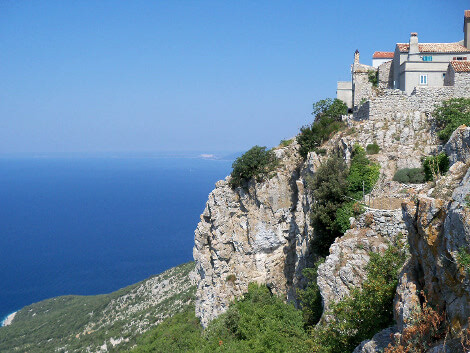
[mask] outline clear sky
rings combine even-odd
[[[348,80],[354,51],[359,48],[362,63],[370,64],[373,51],[393,51],[395,42],[408,42],[410,32],[417,31],[421,42],[451,42],[463,39],[463,11],[470,8],[469,0],[321,1],[221,1],[117,1],[30,1],[0,0],[0,153],[99,152],[119,151],[142,152],[194,150],[209,153],[220,150],[243,151],[256,144],[274,146],[282,139],[295,135],[301,126],[310,122],[312,102],[336,95],[336,80]]]

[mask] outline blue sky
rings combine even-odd
[[[301,126],[310,122],[312,102],[336,95],[336,80],[348,80],[354,50],[360,49],[362,63],[369,64],[374,50],[393,51],[395,42],[407,42],[411,31],[418,31],[420,42],[451,42],[463,39],[463,11],[470,8],[470,4],[464,0],[392,1],[171,1],[28,1],[0,0],[0,153],[112,152],[215,151],[243,151],[256,144],[274,146],[282,139],[295,135]]]

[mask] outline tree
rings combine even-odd
[[[309,152],[314,150],[331,137],[331,135],[345,126],[341,119],[342,115],[347,114],[348,109],[345,103],[340,100],[328,98],[319,101],[313,104],[313,110],[312,114],[315,115],[314,122],[310,125],[303,126],[297,139],[300,146],[299,151],[300,155],[305,158]]]
[[[348,170],[346,164],[342,158],[336,156],[327,160],[326,163],[322,164],[313,177],[311,184],[312,195],[314,200],[311,215],[312,224],[315,230],[315,236],[312,243],[313,247],[318,254],[322,256],[328,255],[328,251],[330,246],[334,241],[336,237],[342,235],[335,226],[336,212],[342,206],[345,201],[345,197],[348,191],[348,184],[347,180]]]

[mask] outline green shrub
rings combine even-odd
[[[461,247],[458,252],[457,257],[457,261],[459,268],[461,268],[468,274],[470,274],[470,256],[469,252],[464,248],[466,247]]]
[[[335,226],[338,231],[343,234],[349,229],[351,228],[350,223],[350,218],[361,214],[364,210],[363,206],[357,202],[353,201],[349,201],[344,203],[336,212],[336,217],[334,223]]]
[[[292,143],[294,139],[289,139],[287,140],[281,140],[280,142],[280,146],[282,147],[286,147],[290,145]]]
[[[433,114],[436,119],[437,124],[440,131],[439,131],[438,135],[444,142],[448,140],[455,129],[463,124],[470,125],[470,98],[452,98],[442,102],[442,104],[435,109]]]
[[[347,178],[348,184],[348,191],[349,196],[357,200],[362,199],[363,195],[363,188],[366,195],[371,192],[380,175],[380,165],[373,163],[368,159],[364,150],[362,147],[356,144],[353,149],[350,170]]]
[[[303,319],[306,326],[312,326],[316,324],[320,319],[323,312],[322,298],[321,296],[319,287],[317,283],[318,269],[319,265],[323,263],[326,259],[321,258],[315,263],[313,268],[306,268],[301,272],[307,281],[307,286],[303,289],[298,289],[297,291],[298,297],[303,315]]]
[[[325,99],[314,103],[313,108],[314,121],[311,125],[303,126],[300,130],[297,140],[300,146],[299,151],[300,155],[305,158],[309,152],[313,150],[329,139],[332,134],[345,127],[345,125],[341,120],[341,116],[347,114],[348,109],[345,103],[337,99]]]
[[[404,168],[403,169],[397,170],[393,178],[394,181],[397,181],[401,183],[410,184],[408,183],[414,184],[423,183],[425,180],[424,168]]]
[[[367,277],[362,285],[362,289],[356,288],[351,291],[348,297],[332,305],[329,313],[333,319],[327,323],[320,324],[312,329],[310,343],[312,352],[335,353],[352,352],[361,341],[372,338],[375,333],[393,324],[393,301],[398,280],[398,274],[405,260],[405,253],[401,246],[390,245],[384,254],[370,253],[370,260],[367,266]]]
[[[259,182],[265,180],[276,167],[278,163],[278,160],[272,150],[266,150],[266,147],[254,146],[240,157],[236,159],[232,166],[231,180],[230,183],[232,187],[236,187],[241,186],[247,182],[252,178]]]
[[[449,160],[447,155],[443,151],[441,153],[435,156],[429,156],[424,159],[423,164],[423,168],[425,176],[425,180],[428,181],[434,180],[438,175],[444,175],[448,171],[449,167]]]
[[[379,145],[375,142],[371,144],[368,144],[366,147],[366,151],[368,155],[370,155],[377,154],[380,150],[380,149]]]
[[[371,85],[374,87],[378,87],[378,70],[369,70],[368,73],[368,81],[373,84]]]

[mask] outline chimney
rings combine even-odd
[[[354,57],[354,64],[359,64],[359,60],[360,56],[359,51],[356,49]]]
[[[464,27],[463,29],[464,33],[464,46],[469,49],[470,49],[470,10],[465,10],[464,15]]]
[[[409,46],[409,52],[408,56],[409,56],[408,60],[413,61],[418,61],[419,59],[419,50],[418,39],[418,35],[416,32],[412,32],[410,35]]]

